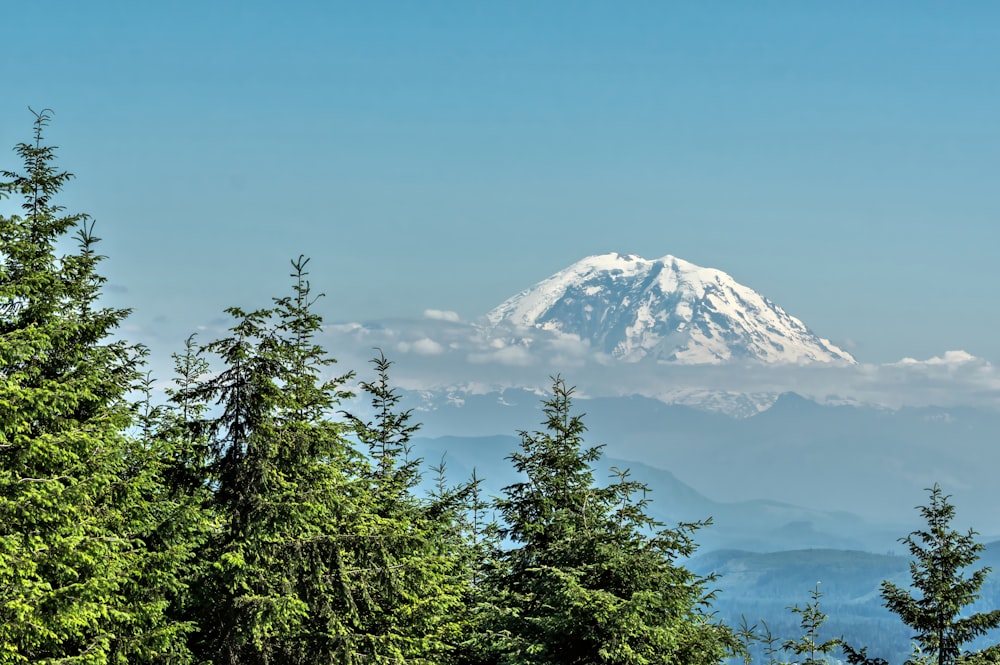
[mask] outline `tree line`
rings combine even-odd
[[[391,362],[379,352],[366,380],[333,371],[334,361],[317,340],[322,326],[304,257],[292,261],[290,291],[259,310],[230,309],[227,334],[207,343],[190,336],[174,358],[175,373],[165,400],[155,398],[144,347],[115,336],[129,310],[104,306],[94,223],[87,215],[66,213],[56,198],[72,174],[55,167],[55,149],[43,140],[50,113],[36,113],[32,139],[15,147],[21,170],[1,172],[0,196],[20,200],[20,213],[0,217],[0,663],[432,664],[710,664],[741,653],[760,635],[753,626],[729,627],[713,618],[713,580],[686,569],[700,523],[666,526],[647,516],[648,488],[621,470],[607,486],[595,482],[591,466],[602,450],[585,444],[583,419],[573,410],[573,389],[557,376],[543,406],[542,429],[522,431],[520,449],[508,458],[523,480],[503,489],[499,498],[484,497],[477,476],[453,484],[439,467],[433,492],[417,492],[423,464],[411,455],[410,438],[417,429],[391,381]],[[949,527],[953,509],[936,486],[924,514],[929,526],[906,539],[914,557],[912,590],[883,585],[885,604],[913,629],[922,654],[940,664],[993,657],[992,651],[967,655],[962,646],[1000,623],[1000,611],[961,617],[961,610],[975,598],[987,571],[963,575],[982,547]],[[864,649],[816,638],[821,619],[818,589],[805,608],[791,608],[802,620],[804,637],[775,646],[770,655],[815,664],[839,645],[852,663],[875,664]],[[354,382],[373,407],[367,419],[343,411]],[[76,250],[59,253],[67,237],[76,237]]]

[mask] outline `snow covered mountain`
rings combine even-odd
[[[719,364],[731,362],[794,363],[856,363],[849,353],[811,332],[801,321],[722,271],[701,267],[669,255],[657,260],[647,260],[637,256],[612,253],[585,258],[509,299],[486,315],[492,336],[527,336],[539,329],[587,340],[592,348],[629,363],[646,359],[681,364]]]

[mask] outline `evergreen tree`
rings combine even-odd
[[[137,438],[137,452],[150,460],[145,466],[145,473],[154,477],[157,492],[146,497],[142,504],[154,528],[143,537],[149,548],[149,564],[141,569],[145,576],[136,585],[148,591],[158,588],[169,619],[168,628],[184,638],[183,642],[171,644],[172,649],[161,649],[153,654],[155,662],[183,663],[193,659],[187,645],[191,634],[198,629],[193,600],[199,593],[198,582],[203,578],[206,564],[202,557],[205,545],[214,529],[209,474],[208,438],[198,425],[209,406],[183,394],[208,372],[208,363],[198,355],[193,335],[185,340],[184,351],[173,354],[175,373],[172,387],[167,388],[168,404],[154,405],[151,398],[151,378],[144,382],[138,420],[140,434]]]
[[[140,396],[135,431],[126,440],[126,479],[118,499],[119,503],[129,506],[127,530],[144,543],[123,584],[132,597],[139,599],[129,632],[119,631],[119,638],[114,642],[111,661],[132,663],[153,662],[188,663],[193,659],[187,645],[188,634],[197,628],[186,609],[190,583],[199,567],[196,555],[208,536],[210,523],[206,507],[208,495],[204,472],[204,453],[182,427],[179,417],[168,408],[152,404],[153,379],[149,374],[139,385]]]
[[[465,488],[447,488],[443,467],[439,467],[437,489],[428,497],[417,497],[416,488],[421,479],[420,460],[410,457],[411,436],[420,426],[410,423],[411,411],[399,409],[400,396],[389,380],[390,362],[381,351],[373,361],[377,380],[360,384],[362,389],[370,398],[375,417],[369,422],[348,414],[356,438],[367,449],[370,466],[362,473],[370,503],[361,525],[365,538],[358,539],[351,555],[358,566],[353,577],[360,622],[355,648],[365,663],[442,663],[452,659],[461,634],[461,610],[467,584],[463,570],[463,545],[458,523]]]
[[[502,518],[501,534],[511,546],[497,554],[498,566],[491,574],[497,616],[481,644],[492,651],[495,662],[540,665],[598,663],[714,663],[739,646],[728,629],[712,623],[700,608],[709,600],[704,581],[677,563],[675,558],[693,553],[692,524],[668,530],[648,517],[644,511],[646,487],[620,472],[618,482],[604,488],[595,486],[590,465],[600,457],[600,447],[583,448],[584,425],[580,417],[572,414],[572,389],[556,377],[552,397],[544,402],[545,432],[521,432],[521,450],[510,456],[515,468],[527,478],[506,488],[495,504]]]
[[[975,532],[959,533],[950,526],[956,510],[936,483],[929,491],[929,505],[918,507],[926,523],[925,529],[915,531],[903,539],[914,559],[910,564],[912,591],[885,580],[881,588],[885,606],[916,632],[914,638],[923,653],[933,657],[937,665],[950,665],[959,659],[964,645],[1000,625],[1000,610],[963,615],[963,609],[976,600],[990,570],[987,566],[966,574],[966,569],[977,561],[985,546],[975,541]]]
[[[173,444],[165,455],[166,483],[174,495],[189,497],[192,502],[207,508],[211,498],[209,487],[209,466],[210,462],[209,439],[205,430],[204,419],[210,407],[205,401],[196,398],[192,390],[209,371],[209,364],[200,354],[193,334],[185,340],[183,352],[172,354],[174,368],[173,387],[167,388],[168,404],[157,413],[159,417],[154,423],[158,428],[154,435],[158,438],[171,440]]]
[[[110,337],[129,312],[99,304],[104,278],[96,271],[102,258],[95,250],[98,239],[86,214],[67,214],[54,200],[71,175],[54,167],[55,148],[44,145],[43,132],[51,118],[48,111],[35,114],[34,141],[16,146],[24,172],[3,171],[0,193],[22,197],[21,215],[0,216],[0,639],[0,662],[63,663],[141,662],[154,652],[173,652],[182,632],[168,628],[163,597],[137,583],[151,562],[145,538],[155,527],[142,503],[157,492],[154,474],[149,473],[146,452],[125,434],[135,421],[127,395],[139,377],[140,349]],[[59,256],[56,248],[75,228],[78,246],[75,252]]]
[[[841,647],[847,657],[847,662],[851,665],[889,665],[887,660],[880,658],[870,658],[867,654],[867,647],[856,649],[846,642],[841,639]]]
[[[796,656],[805,656],[805,660],[797,661],[804,665],[822,665],[828,661],[824,656],[830,653],[840,644],[840,640],[836,639],[820,641],[819,631],[828,616],[820,610],[819,604],[822,594],[817,581],[815,588],[810,593],[811,602],[806,603],[805,607],[792,606],[789,611],[800,616],[800,626],[804,634],[797,640],[786,640],[783,645],[784,650]]]
[[[311,307],[315,299],[306,280],[306,258],[293,261],[293,295],[275,300],[272,308],[250,312],[229,309],[236,320],[229,336],[203,347],[222,361],[222,371],[182,387],[174,397],[180,405],[217,401],[218,414],[202,423],[212,445],[213,508],[221,527],[206,546],[205,557],[211,562],[197,586],[201,631],[194,647],[201,658],[230,663],[446,663],[460,637],[460,609],[466,583],[458,553],[454,520],[461,503],[461,492],[449,491],[427,500],[416,496],[420,462],[409,457],[409,439],[418,426],[409,423],[410,413],[398,409],[399,397],[388,381],[389,361],[382,355],[375,359],[377,380],[361,384],[376,410],[371,423],[349,415],[347,424],[331,421],[332,410],[346,394],[341,387],[350,375],[323,382],[321,372],[332,362],[314,339],[322,323]],[[350,443],[350,434],[368,451],[366,457]],[[190,426],[198,431],[199,407]]]
[[[761,618],[762,634],[759,639],[763,645],[764,656],[767,656],[767,665],[775,665],[778,663],[777,659],[780,649],[780,641],[770,628],[765,620]]]
[[[314,301],[307,278],[305,258],[293,262],[293,296],[275,300],[275,308],[247,312],[237,308],[226,310],[236,319],[229,336],[203,347],[222,361],[222,370],[179,392],[179,400],[218,402],[218,414],[203,423],[211,442],[213,506],[219,526],[202,555],[211,563],[198,583],[201,632],[194,646],[201,659],[227,663],[356,663],[351,637],[356,629],[357,609],[352,595],[351,562],[344,559],[348,543],[359,536],[354,528],[358,488],[356,481],[358,457],[345,440],[343,427],[328,417],[345,393],[342,387],[348,376],[325,380],[320,376],[333,361],[314,340],[322,320],[311,310]]]
[[[465,500],[458,518],[463,537],[461,544],[457,547],[464,555],[463,567],[467,581],[462,621],[462,633],[457,662],[469,665],[494,662],[495,639],[495,621],[498,614],[495,593],[496,589],[491,585],[493,574],[499,570],[498,554],[502,551],[498,525],[495,520],[487,519],[487,512],[492,510],[492,503],[483,493],[483,480],[474,467],[466,487]]]

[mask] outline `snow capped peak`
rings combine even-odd
[[[487,314],[487,321],[496,334],[505,329],[539,329],[579,337],[598,350],[630,363],[645,359],[684,364],[716,364],[735,361],[774,363],[855,362],[850,354],[812,333],[802,322],[720,270],[701,267],[671,255],[651,261],[632,254],[611,253],[587,257],[511,298]]]

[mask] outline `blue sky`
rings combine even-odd
[[[307,253],[328,321],[416,318],[427,308],[455,311],[466,320],[586,255],[618,250],[653,258],[669,254],[729,272],[864,361],[878,363],[959,350],[1000,362],[1000,260],[1000,6],[994,3],[858,2],[369,2],[98,2],[15,3],[4,7],[0,69],[0,151],[31,135],[29,107],[55,109],[48,137],[60,147],[60,165],[78,174],[62,203],[96,217],[115,302],[135,308],[133,324],[160,351],[177,350],[186,335],[234,304],[253,308],[287,292],[288,258]],[[0,152],[0,168],[16,168],[15,155]]]

